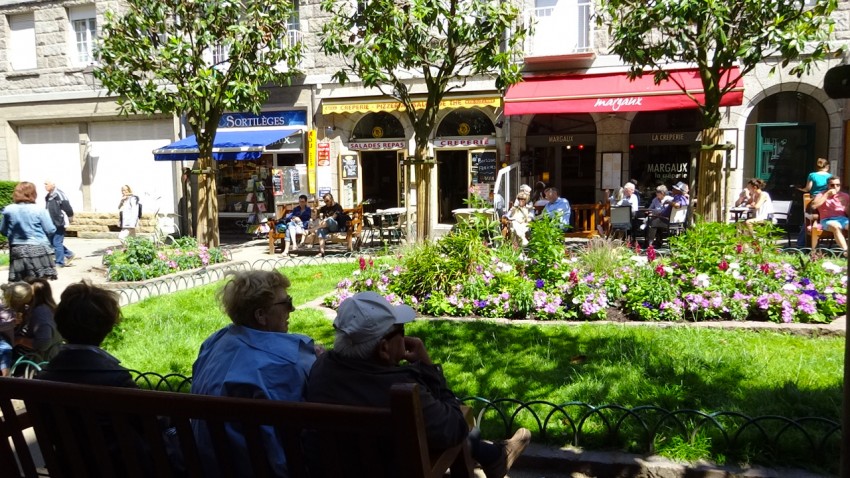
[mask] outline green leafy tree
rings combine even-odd
[[[435,162],[427,153],[428,138],[435,127],[441,101],[447,93],[463,86],[469,78],[479,75],[493,75],[497,89],[502,89],[521,80],[518,53],[527,32],[524,27],[516,27],[522,14],[519,5],[510,0],[380,0],[358,1],[353,4],[331,0],[322,0],[322,10],[333,14],[322,30],[322,50],[329,55],[336,55],[344,61],[345,67],[335,74],[334,78],[343,84],[349,81],[352,73],[364,86],[377,88],[383,93],[400,101],[414,130],[415,152],[413,160],[417,194],[416,208],[416,235],[419,240],[427,239],[430,220],[431,172]],[[415,104],[414,83],[423,82],[427,92],[424,106]]]
[[[833,30],[833,21],[830,16],[837,6],[837,0],[798,1],[778,0],[668,0],[664,1],[606,0],[599,3],[600,12],[599,23],[608,23],[610,38],[610,51],[620,56],[631,68],[629,74],[636,78],[649,69],[657,83],[669,78],[664,69],[672,62],[683,62],[698,67],[705,95],[702,102],[692,96],[681,83],[676,84],[697,103],[703,119],[702,152],[698,164],[697,213],[707,220],[718,220],[722,217],[720,196],[723,154],[719,149],[722,134],[719,128],[721,117],[720,102],[738,80],[732,74],[733,68],[738,67],[742,77],[766,59],[775,58],[778,66],[785,67],[795,61],[790,73],[800,75],[809,71],[813,62],[824,58],[831,51],[827,42]]]
[[[138,114],[169,113],[183,115],[198,141],[199,157],[197,241],[214,247],[219,244],[216,168],[212,156],[213,143],[220,118],[224,111],[259,111],[268,96],[268,90],[261,88],[270,83],[286,83],[294,73],[301,54],[301,43],[290,44],[287,40],[287,24],[293,13],[292,0],[195,1],[175,0],[129,0],[120,12],[107,12],[99,49],[100,64],[94,74],[111,93],[119,95],[117,102],[121,114]]]

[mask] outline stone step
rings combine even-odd
[[[91,238],[112,238],[116,237],[120,231],[119,222],[119,215],[115,212],[110,213],[104,212],[79,212],[74,215],[74,219],[73,223],[66,227],[67,235],[72,237]],[[137,229],[137,234],[145,234],[154,232],[156,225],[156,216],[153,214],[143,214],[138,228]]]

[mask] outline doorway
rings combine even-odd
[[[378,209],[386,209],[400,206],[398,202],[399,194],[398,188],[399,184],[397,157],[397,151],[361,151],[362,185],[363,198],[370,203],[364,206],[364,212],[373,212]]]
[[[470,185],[469,162],[469,155],[467,150],[447,150],[437,151],[438,173],[438,179],[439,223],[454,223],[455,220],[451,212],[454,209],[465,207],[464,201],[468,198],[468,189]]]

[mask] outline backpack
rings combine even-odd
[[[138,212],[138,218],[141,219],[142,217],[142,204],[140,201],[138,196],[135,196],[137,202]]]

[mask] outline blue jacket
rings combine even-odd
[[[316,357],[312,339],[303,335],[262,331],[242,326],[230,325],[212,334],[202,345],[198,357],[193,365],[192,393],[219,396],[289,401],[302,401],[307,377]],[[227,423],[224,428],[233,445],[231,449],[236,470],[246,477],[251,476],[246,441],[239,427]],[[267,450],[276,450],[268,458],[275,477],[287,477],[286,461],[281,440],[272,427],[264,427],[262,433]],[[192,424],[202,461],[206,463],[215,463],[215,454],[205,422],[196,420]],[[219,470],[207,468],[207,476],[218,476]]]
[[[8,204],[2,211],[2,224],[0,224],[0,233],[7,237],[11,245],[29,244],[34,245],[51,245],[48,237],[56,232],[56,228],[47,211],[34,204],[24,203]]]
[[[569,202],[564,197],[558,197],[555,201],[545,205],[544,208],[544,214],[554,217],[559,218],[561,223],[561,227],[565,229],[570,226],[571,208]]]

